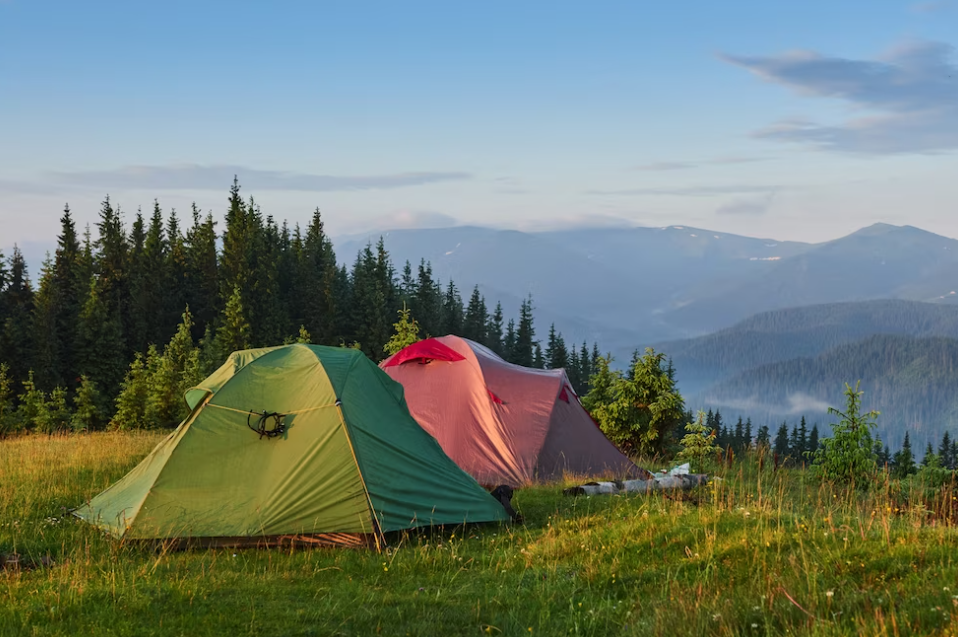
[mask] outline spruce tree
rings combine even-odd
[[[6,287],[0,293],[0,304],[3,308],[3,315],[0,319],[0,359],[9,365],[9,374],[15,379],[25,379],[32,366],[34,352],[32,322],[34,295],[29,278],[26,261],[18,247],[14,246],[13,252],[7,263]]]
[[[411,317],[411,312],[404,304],[403,308],[398,311],[399,319],[393,326],[394,330],[392,335],[384,347],[384,352],[390,356],[397,353],[406,347],[420,340],[420,328],[415,319]]]
[[[805,453],[809,451],[808,438],[808,433],[806,420],[803,415],[800,420],[798,435],[798,440],[801,450],[801,454],[796,457],[805,458]]]
[[[498,301],[495,309],[487,324],[485,345],[504,358],[507,358],[504,345],[503,314],[501,304]]]
[[[893,460],[893,476],[899,479],[903,479],[916,472],[916,466],[908,432],[906,432],[901,450],[895,453]]]
[[[750,417],[746,419],[744,431],[744,449],[751,449],[753,441],[753,426]]]
[[[516,349],[517,337],[514,319],[510,319],[507,325],[505,335],[503,339],[502,352],[503,357],[508,361],[514,363],[518,363],[518,359],[516,355]]]
[[[737,421],[734,427],[733,442],[733,449],[738,453],[745,449],[744,423],[741,417],[738,417]]]
[[[530,366],[537,369],[545,369],[546,361],[540,344],[537,340],[534,344],[533,364]]]
[[[130,306],[129,255],[129,243],[122,221],[122,214],[119,208],[114,209],[108,196],[101,206],[100,216],[97,226],[99,234],[96,244],[97,251],[95,261],[97,290],[103,313],[115,321],[119,331],[120,338],[125,345],[120,351],[126,353],[135,349],[130,337],[132,314],[129,310]],[[107,392],[114,390],[118,382],[107,385],[101,385],[101,381],[91,372],[90,377]],[[113,378],[122,378],[124,364],[119,369],[113,371]]]
[[[808,446],[807,450],[809,454],[814,455],[817,451],[819,447],[819,433],[817,424],[815,424],[812,429],[809,437]]]
[[[488,320],[487,311],[485,300],[480,293],[478,286],[475,286],[471,294],[469,302],[465,312],[463,327],[463,335],[467,338],[481,344],[487,343],[487,324]]]
[[[789,436],[787,424],[784,421],[778,430],[774,443],[773,450],[780,458],[784,458],[788,456],[790,447],[789,442]]]
[[[877,464],[879,468],[886,468],[890,465],[892,461],[892,457],[888,445],[885,445],[881,451],[877,454],[876,459]]]
[[[105,292],[100,289],[100,280],[95,279],[90,282],[90,289],[80,315],[77,327],[75,349],[77,357],[77,370],[81,376],[87,376],[103,395],[110,397],[116,396],[126,367],[125,349],[121,323],[119,315],[112,311],[105,298]]]
[[[939,466],[939,459],[936,454],[932,445],[931,442],[928,442],[925,451],[921,464],[924,467],[932,466],[936,467]]]
[[[797,425],[793,425],[789,439],[789,454],[793,460],[800,460],[804,451],[800,438],[799,430]]]
[[[414,298],[410,309],[417,318],[425,336],[430,337],[441,336],[442,329],[441,320],[441,300],[436,291],[436,284],[433,280],[431,264],[422,259],[419,265]]]
[[[952,447],[950,433],[946,430],[943,434],[938,450],[938,454],[941,466],[952,471],[955,467],[955,460],[952,454]]]
[[[202,218],[199,210],[194,202],[192,209],[192,225],[185,236],[185,302],[191,307],[195,319],[194,339],[203,334],[208,326],[212,327],[223,305],[219,290],[219,268],[218,264],[216,224],[211,213]]]
[[[216,350],[218,359],[222,361],[234,351],[249,349],[250,345],[250,327],[245,315],[240,288],[236,286],[226,305],[220,326],[216,332]]]
[[[106,401],[89,377],[84,375],[80,379],[73,401],[74,409],[71,421],[71,425],[74,431],[92,431],[102,429],[108,420]]]
[[[463,303],[459,292],[454,282],[450,279],[447,285],[446,291],[443,298],[443,305],[442,310],[443,322],[442,335],[449,334],[463,336],[464,314]]]
[[[589,380],[592,374],[592,368],[591,359],[586,341],[583,341],[579,354],[579,358],[581,387],[575,389],[581,396],[588,392],[589,385]]]
[[[534,363],[534,356],[535,332],[533,322],[533,313],[532,298],[531,295],[521,304],[519,323],[516,332],[515,342],[513,350],[513,362],[526,367],[532,367]]]
[[[570,383],[573,389],[577,394],[580,392],[581,384],[581,365],[579,359],[577,348],[572,347],[567,368],[567,375]]]
[[[756,447],[763,447],[767,450],[770,446],[770,433],[768,425],[763,425],[759,427],[758,432],[756,438]]]

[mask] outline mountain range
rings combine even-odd
[[[570,341],[595,340],[621,358],[635,347],[714,332],[760,312],[805,305],[887,298],[958,304],[958,241],[912,227],[877,224],[842,238],[819,244],[753,238],[682,226],[578,229],[559,231],[523,232],[466,226],[436,229],[400,230],[339,238],[335,241],[338,257],[348,263],[364,245],[382,236],[397,265],[428,260],[439,278],[452,278],[465,293],[478,284],[489,302],[501,301],[506,312],[514,316],[522,299],[532,293],[541,337],[552,322]]]
[[[561,231],[523,232],[474,227],[392,231],[337,239],[337,255],[347,263],[364,246],[382,236],[396,263],[428,261],[441,279],[454,279],[465,295],[476,284],[490,302],[501,301],[507,314],[516,315],[521,300],[532,293],[539,339],[553,322],[568,342],[597,341],[623,364],[634,349],[653,346],[671,356],[688,406],[721,409],[726,418],[742,415],[770,425],[804,416],[824,424],[828,406],[842,407],[844,384],[862,380],[866,407],[880,410],[879,433],[894,447],[910,427],[920,441],[958,424],[958,287],[958,241],[909,226],[877,224],[836,240],[815,244],[752,238],[682,226],[655,228],[595,228]]]

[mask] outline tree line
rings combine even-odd
[[[183,227],[175,210],[165,214],[156,200],[149,215],[138,210],[128,228],[122,211],[107,197],[102,203],[93,234],[89,226],[80,234],[68,205],[62,213],[56,251],[45,259],[35,288],[23,256],[16,246],[8,259],[0,255],[0,432],[33,428],[50,430],[169,424],[182,414],[182,389],[212,373],[232,351],[297,341],[357,348],[373,360],[382,360],[398,313],[404,306],[412,311],[424,336],[457,334],[483,344],[511,362],[531,367],[565,368],[577,392],[584,393],[599,355],[598,345],[568,346],[553,325],[545,349],[536,335],[531,295],[522,302],[518,317],[506,319],[500,302],[490,308],[477,285],[465,302],[455,281],[439,282],[428,262],[406,263],[398,273],[382,240],[361,249],[350,267],[339,263],[317,208],[304,229],[263,213],[253,197],[244,198],[233,180],[221,233],[217,219],[192,205],[190,223]]]

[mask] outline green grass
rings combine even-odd
[[[324,549],[158,551],[112,541],[65,512],[100,491],[134,465],[160,438],[145,434],[99,434],[57,438],[33,436],[0,442],[0,553],[16,552],[34,559],[50,555],[54,566],[34,570],[0,571],[0,635],[529,635],[764,635],[768,634],[873,635],[958,634],[958,534],[946,519],[919,505],[918,491],[895,495],[893,485],[865,498],[818,486],[801,470],[759,470],[753,458],[718,473],[725,479],[687,501],[660,496],[564,497],[560,485],[521,490],[514,500],[526,517],[525,526],[487,526],[397,537],[388,552]]]

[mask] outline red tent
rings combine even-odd
[[[423,428],[435,437],[443,449],[458,465],[482,484],[490,486],[504,484],[515,486],[561,478],[565,472],[579,476],[607,476],[617,478],[649,478],[651,474],[636,466],[607,439],[581,405],[564,371],[532,369],[508,363],[484,346],[457,336],[425,339],[407,347],[380,364],[388,375],[403,385],[410,412]]]

